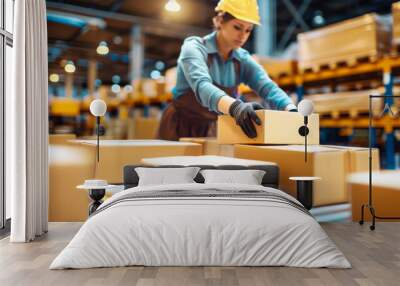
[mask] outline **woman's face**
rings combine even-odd
[[[246,42],[250,35],[254,25],[250,23],[237,19],[233,19],[231,20],[220,24],[220,28],[219,32],[220,32],[229,48],[236,49],[242,47]]]

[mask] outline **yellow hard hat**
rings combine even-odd
[[[259,10],[257,0],[220,0],[217,6],[216,5],[215,11],[220,12],[218,11],[226,12],[238,19],[258,25],[260,25],[260,21]]]

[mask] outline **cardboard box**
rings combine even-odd
[[[52,144],[49,147],[49,221],[85,221],[88,216],[88,207],[90,200],[86,190],[77,190],[76,186],[82,184],[84,180],[96,178],[106,179],[109,183],[122,183],[123,166],[130,164],[140,164],[143,158],[186,155],[191,155],[196,156],[201,155],[202,149],[201,145],[193,143],[147,140],[101,140],[100,157],[100,163],[96,162],[96,140],[72,140],[68,142]]]
[[[53,116],[78,116],[80,113],[80,101],[76,99],[69,98],[63,97],[65,98],[60,98],[52,97],[50,101],[50,114]]]
[[[348,155],[348,165],[347,169],[349,174],[367,171],[369,170],[369,149],[364,147],[341,146],[335,145],[322,145],[325,147],[343,150],[347,151]],[[375,170],[380,170],[380,158],[379,149],[373,148],[372,151],[372,170],[377,171]]]
[[[203,148],[202,154],[205,155],[217,155],[222,156],[233,157],[234,155],[234,145],[230,144],[219,144],[216,138],[210,137],[185,137],[178,139],[182,142],[191,142],[199,144],[201,144]]]
[[[54,222],[68,222],[85,221],[88,216],[88,207],[90,200],[86,191],[82,190],[77,190],[76,186],[82,184],[87,179],[93,178],[94,174],[94,168],[95,154],[82,146],[72,144],[65,142],[63,144],[59,143],[49,145],[49,221]]]
[[[57,144],[68,144],[68,141],[75,139],[76,139],[76,135],[74,134],[50,134],[49,137],[49,143],[50,145]]]
[[[160,123],[160,119],[159,118],[151,117],[136,117],[138,118],[134,118],[134,139],[156,139]]]
[[[400,2],[397,2],[392,4],[392,10],[393,22],[393,26],[392,43],[396,46],[398,46],[400,43]]]
[[[391,34],[390,25],[383,21],[378,15],[371,13],[311,31],[298,34],[299,52],[299,70],[302,71],[309,68],[319,67],[325,65],[334,65],[344,63],[348,65],[352,65],[356,64],[358,60],[368,58],[371,60],[375,60],[379,57],[389,52]]]
[[[143,158],[174,156],[179,156],[183,155],[194,156],[202,155],[202,145],[193,143],[156,140],[100,140],[100,161],[93,160],[94,178],[103,179],[107,180],[110,183],[123,183],[123,168],[125,165],[136,164],[140,164]],[[89,150],[94,157],[96,153],[96,140],[76,140],[74,144],[80,144]]]
[[[236,123],[233,117],[226,115],[218,116],[217,127],[217,139],[219,144],[304,144],[304,137],[299,134],[298,129],[304,125],[304,118],[300,113],[283,111],[269,110],[260,110],[256,112],[262,122],[261,127],[255,124],[257,132],[257,137],[252,139],[247,137],[241,129]],[[309,133],[307,139],[309,145],[319,144],[319,118],[318,114],[313,114],[309,116],[308,123]]]
[[[373,172],[372,180],[373,184],[373,205],[375,209],[376,215],[384,217],[400,217],[400,171],[387,171]],[[358,221],[361,219],[361,206],[368,203],[369,199],[368,197],[369,191],[369,172],[367,172],[354,174],[348,177],[348,187],[351,195],[352,209],[352,221]],[[370,221],[371,219],[369,209],[364,209],[364,221]]]
[[[342,92],[328,93],[309,95],[308,94],[306,98],[313,101],[314,107],[314,112],[321,114],[331,114],[334,112],[343,112],[350,113],[354,112],[358,113],[365,112],[369,112],[369,95],[377,92],[377,90],[364,90],[362,91],[354,91]],[[378,115],[382,112],[383,108],[383,98],[374,98],[372,101],[372,111],[374,115]]]
[[[295,197],[297,192],[295,182],[288,180],[292,176],[314,176],[321,177],[321,180],[314,182],[314,206],[318,206],[332,204],[347,202],[349,201],[349,197],[346,184],[346,177],[352,171],[365,169],[365,161],[368,160],[368,153],[366,148],[351,148],[332,146],[309,146],[308,150],[307,163],[304,160],[304,146],[299,145],[285,146],[265,146],[235,145],[235,157],[245,159],[251,159],[276,162],[280,168],[280,188]],[[374,161],[379,162],[379,153],[375,149],[374,156]]]

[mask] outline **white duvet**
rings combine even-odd
[[[316,221],[309,215],[290,205],[256,198],[190,198],[160,198],[126,201],[113,204],[119,198],[133,192],[183,190],[201,191],[208,188],[217,188],[221,190],[263,190],[284,196],[297,203],[295,199],[276,189],[259,186],[223,184],[182,184],[131,188],[115,195],[100,206],[105,209],[89,218],[72,240],[50,265],[50,269],[106,267],[135,265],[158,266],[278,266],[350,268],[350,264]]]

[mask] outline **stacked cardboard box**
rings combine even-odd
[[[312,176],[321,177],[321,181],[316,181],[314,187],[314,206],[326,205],[345,202],[349,202],[349,196],[346,184],[346,178],[350,173],[364,171],[368,168],[368,149],[363,148],[332,146],[309,146],[307,158],[307,162],[305,162],[304,153],[304,146],[300,145],[265,146],[247,145],[235,145],[235,157],[245,159],[253,159],[267,161],[276,162],[280,168],[280,188],[296,197],[296,187],[295,182],[288,180],[292,176]],[[378,150],[374,150],[373,154],[374,170],[379,169],[379,154]]]
[[[49,157],[49,221],[83,221],[87,219],[88,207],[90,200],[86,191],[82,190],[77,190],[76,186],[82,184],[84,180],[96,178],[106,180],[110,183],[122,183],[123,166],[130,164],[140,164],[143,158],[154,157],[177,156],[183,155],[196,156],[201,155],[202,148],[200,144],[190,143],[149,140],[100,140],[100,161],[96,162],[96,140],[68,140],[75,136],[50,136]]]
[[[392,8],[393,24],[393,32],[392,37],[393,37],[392,41],[395,46],[398,46],[400,43],[400,2],[397,2],[392,4]]]
[[[256,125],[257,134],[257,138],[248,138],[230,115],[223,115],[218,117],[217,128],[217,135],[218,143],[223,144],[300,144],[304,143],[304,137],[299,134],[299,128],[304,125],[304,118],[300,113],[283,111],[269,110],[260,110],[256,112],[262,122],[261,126]],[[308,144],[319,144],[319,119],[318,114],[311,114],[308,119],[308,125],[309,131],[308,138]]]
[[[191,142],[199,144],[201,144],[203,148],[202,150],[202,154],[205,155],[216,155],[229,157],[233,157],[234,155],[234,145],[230,144],[219,144],[216,138],[208,137],[188,137],[186,138],[180,138],[181,143],[182,142]]]
[[[76,186],[82,183],[85,179],[89,179],[93,177],[95,156],[93,152],[88,152],[84,147],[73,144],[68,140],[75,139],[75,135],[70,134],[66,135],[49,135],[49,221],[84,221],[87,217],[89,199],[86,191],[77,191]]]
[[[321,114],[332,114],[335,112],[342,113],[340,112],[350,113],[354,112],[357,113],[368,112],[369,108],[369,95],[377,92],[377,90],[364,90],[362,91],[354,91],[342,92],[328,93],[309,95],[308,94],[307,99],[312,100],[314,105],[314,112]],[[378,115],[382,112],[383,108],[383,100],[380,98],[376,98],[372,100],[372,110],[374,115]]]
[[[93,163],[94,177],[100,179],[104,179],[111,183],[120,183],[123,181],[122,172],[124,166],[131,164],[140,164],[143,158],[174,156],[189,155],[187,156],[193,156],[202,155],[202,146],[198,144],[186,142],[179,142],[156,140],[100,140],[100,161],[98,162],[94,160]],[[94,155],[96,154],[96,140],[76,140],[75,143],[86,148],[88,152]]]
[[[298,35],[299,49],[299,70],[303,71],[310,68],[317,69],[322,66],[326,65],[330,66],[343,63],[349,65],[353,65],[360,59],[369,58],[367,59],[374,60],[390,51],[390,42],[391,34],[390,25],[377,15],[372,13],[308,32],[302,33]]]

